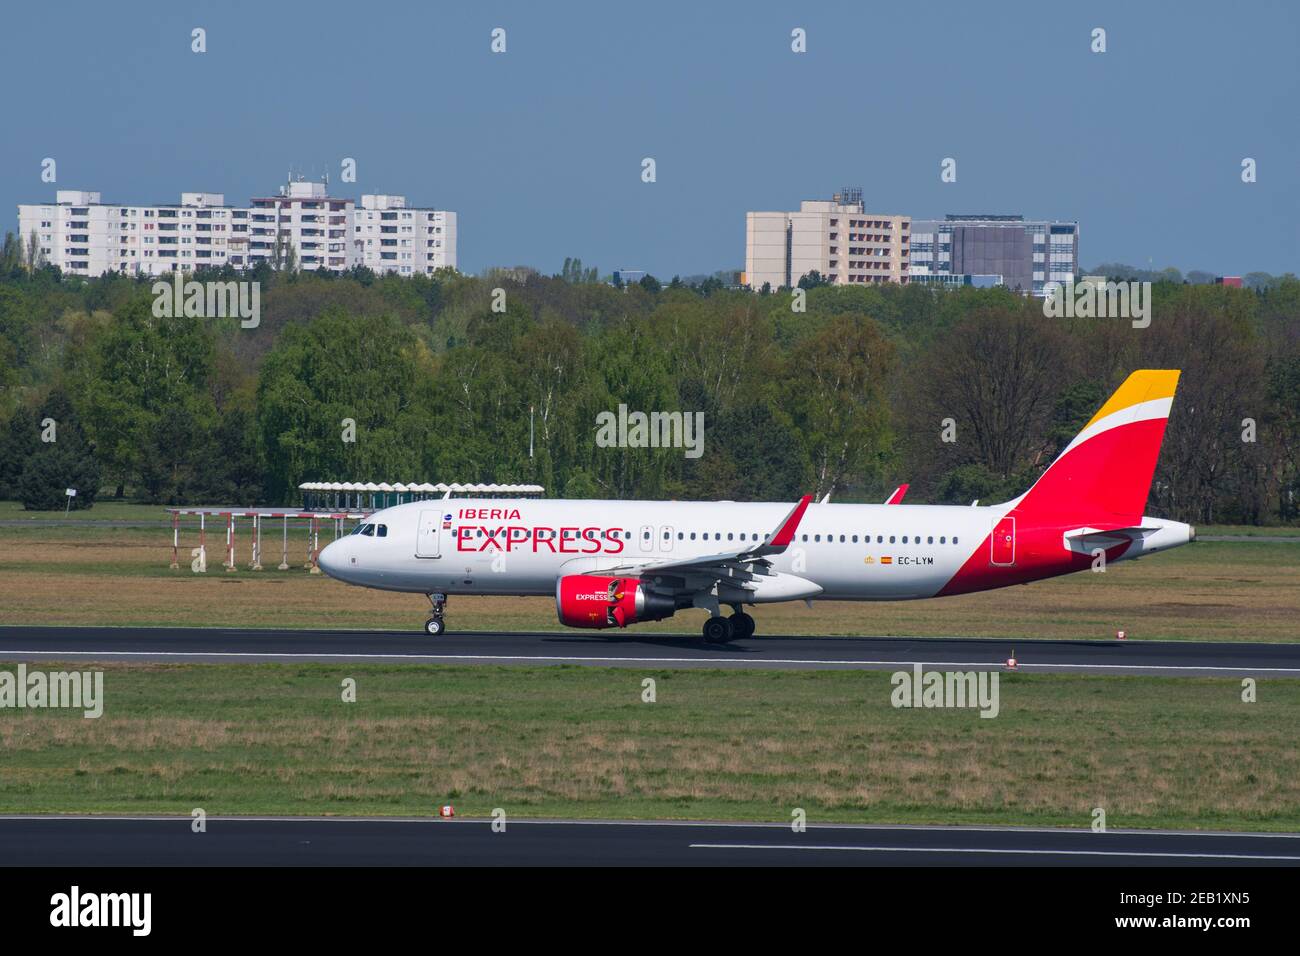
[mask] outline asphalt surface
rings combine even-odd
[[[814,637],[760,636],[722,646],[704,644],[699,637],[679,635],[623,634],[608,637],[575,632],[504,633],[481,632],[428,637],[421,632],[313,631],[230,629],[52,627],[0,626],[0,660],[10,661],[287,662],[393,662],[479,664],[569,664],[638,667],[651,666],[798,669],[893,669],[914,664],[962,670],[1003,668],[1014,650],[1020,671],[1043,673],[1108,673],[1183,676],[1253,676],[1300,677],[1300,644],[1118,641],[1028,641],[951,638]]]
[[[338,818],[207,818],[205,833],[193,833],[191,817],[0,817],[0,864],[15,866],[101,866],[124,865],[186,866],[495,865],[791,865],[988,866],[992,865],[1293,866],[1300,864],[1300,834],[1243,834],[1158,831],[1108,831],[1001,828],[813,825],[796,834],[789,825],[653,822],[506,820],[504,832],[494,832],[491,820]]]

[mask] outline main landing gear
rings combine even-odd
[[[754,634],[756,626],[754,619],[740,609],[739,605],[733,605],[733,613],[730,617],[712,616],[705,621],[702,631],[705,643],[722,644],[738,639],[746,639]]]
[[[435,593],[427,595],[432,605],[431,615],[425,624],[426,633],[435,637],[440,636],[445,633],[445,627],[444,616],[446,600],[446,594]]]

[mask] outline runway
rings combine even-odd
[[[0,864],[22,866],[159,866],[596,865],[751,866],[760,865],[1019,866],[1295,866],[1300,863],[1300,834],[1246,834],[1169,831],[1109,831],[1004,828],[813,825],[796,834],[789,825],[660,822],[505,820],[504,832],[494,831],[491,820],[383,818],[207,818],[205,832],[193,833],[190,816],[170,817],[0,817]]]
[[[430,638],[419,632],[8,626],[0,627],[0,661],[288,662],[500,664],[805,669],[861,669],[892,670],[918,663],[939,669],[1001,669],[1014,649],[1020,671],[1032,673],[1101,673],[1181,676],[1300,677],[1300,644],[1117,641],[1041,641],[952,638],[828,637],[759,636],[722,646],[706,645],[695,635],[622,634],[610,637],[560,632],[478,632]]]

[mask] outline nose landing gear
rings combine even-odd
[[[425,623],[425,632],[431,636],[437,637],[445,633],[445,627],[444,616],[446,600],[446,594],[435,593],[427,595],[432,605],[429,619]]]

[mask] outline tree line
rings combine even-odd
[[[79,487],[78,507],[108,495],[161,503],[289,504],[301,480],[537,482],[555,496],[788,500],[807,492],[843,500],[881,500],[898,482],[911,482],[910,502],[999,501],[1023,491],[1131,370],[1144,366],[1184,369],[1152,493],[1151,511],[1181,520],[1259,523],[1296,520],[1300,504],[1300,282],[1291,275],[1246,289],[1156,281],[1150,328],[1136,329],[1127,319],[1048,319],[1040,302],[1002,290],[812,286],[763,294],[728,288],[716,278],[612,287],[573,259],[559,277],[518,270],[405,278],[358,270],[338,276],[270,270],[197,276],[262,282],[262,322],[249,330],[234,320],[155,316],[150,280],[113,275],[85,280],[32,264],[0,262],[0,493],[39,508],[64,506],[63,487]],[[597,416],[623,406],[639,412],[704,413],[704,454],[693,459],[674,447],[612,448],[596,444]]]

